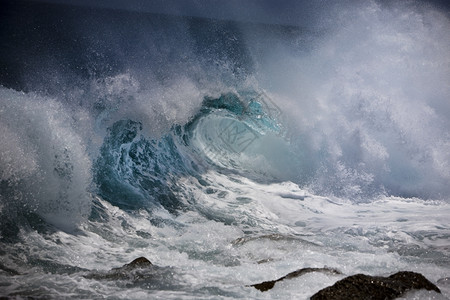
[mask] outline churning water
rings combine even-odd
[[[231,0],[222,16],[208,15],[159,14],[133,10],[14,1],[2,3],[0,37],[2,44],[0,52],[0,296],[15,298],[206,299],[229,298],[250,298],[305,299],[349,274],[387,275],[402,270],[419,271],[442,289],[442,294],[420,291],[407,294],[407,299],[450,298],[450,106],[450,24],[448,10],[435,4],[410,2],[398,3],[380,1],[304,4],[293,1],[278,5],[264,0],[258,10],[238,13],[241,7]],[[106,271],[125,264],[143,255],[157,266],[150,276],[109,280],[95,279],[86,274]],[[263,293],[247,285],[275,279],[303,267],[328,267],[340,270],[343,275],[314,273],[277,283],[273,289]]]

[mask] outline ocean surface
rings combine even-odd
[[[187,14],[182,11],[145,11],[134,8],[44,2],[0,1],[0,297],[19,299],[305,299],[346,276],[361,273],[383,277],[404,270],[421,273],[440,288],[443,294],[427,291],[409,291],[403,299],[450,299],[450,14],[447,6],[425,2],[357,1],[300,3],[290,9],[284,2],[246,11],[231,0],[228,14]],[[131,273],[115,279],[100,276],[143,255],[155,265],[145,274]],[[342,274],[313,272],[279,283],[264,293],[248,285],[276,279],[303,267],[338,269]],[[289,19],[274,18],[288,11]]]

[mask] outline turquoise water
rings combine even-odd
[[[442,295],[426,291],[407,293],[406,299],[444,299],[449,296],[449,253],[450,105],[449,20],[447,10],[429,3],[391,4],[372,1],[361,4],[325,4],[320,8],[308,7],[318,20],[283,24],[246,22],[30,2],[8,3],[1,19],[1,38],[5,46],[1,51],[0,130],[0,295],[11,298],[206,299],[244,298],[249,299],[305,299],[346,276],[361,273],[384,276],[404,270],[420,272],[441,289]],[[121,266],[143,255],[156,265],[143,275],[138,273],[112,280],[93,276]],[[249,285],[281,277],[293,271],[306,267],[338,269],[342,274],[311,273],[277,283],[272,290],[262,293]]]

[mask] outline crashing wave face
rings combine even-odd
[[[326,3],[247,1],[234,12],[233,0],[217,6],[228,9],[207,19],[209,9],[194,7],[190,16],[174,1],[156,11],[109,9],[96,2],[91,7],[39,2],[7,1],[0,13],[0,133],[2,140],[0,144],[0,275],[8,296],[29,297],[63,296],[137,298],[152,296],[164,298],[208,298],[216,295],[237,298],[261,298],[243,286],[281,277],[294,269],[329,266],[345,274],[366,273],[377,275],[418,267],[434,282],[448,275],[448,227],[450,164],[450,56],[449,15],[445,6],[413,1],[397,3],[383,1]],[[82,275],[89,270],[112,269],[143,255],[162,268],[159,275],[167,279],[135,282],[95,283]],[[269,298],[311,297],[323,282],[331,284],[338,279],[315,274],[267,293]],[[287,17],[278,18],[274,6]],[[78,283],[75,293],[71,288],[75,279]],[[269,273],[279,274],[267,279]]]

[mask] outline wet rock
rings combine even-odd
[[[141,272],[147,270],[151,268],[156,268],[149,260],[144,257],[140,257],[127,264],[123,265],[122,267],[114,268],[109,271],[105,272],[92,272],[84,276],[84,277],[89,279],[106,280],[136,279],[149,276],[149,272]]]
[[[131,262],[131,263],[125,265],[119,268],[115,268],[111,270],[130,270],[138,268],[147,268],[153,266],[153,265],[147,258],[143,257],[139,257]]]
[[[413,289],[423,289],[432,290],[440,293],[438,287],[429,281],[422,275],[418,273],[404,271],[396,273],[388,277],[384,277],[370,276],[362,274],[358,274],[347,277],[337,282],[333,285],[323,289],[309,298],[312,300],[327,300],[331,299],[336,300],[342,299],[349,300],[357,299],[384,300],[394,299],[400,296],[406,292]]]
[[[312,272],[319,272],[331,274],[342,274],[341,272],[335,269],[327,268],[303,268],[298,270],[297,270],[286,275],[278,279],[270,281],[266,281],[258,284],[250,285],[250,286],[255,288],[263,292],[264,292],[273,288],[276,282],[282,281],[282,280],[295,278],[304,274]]]

